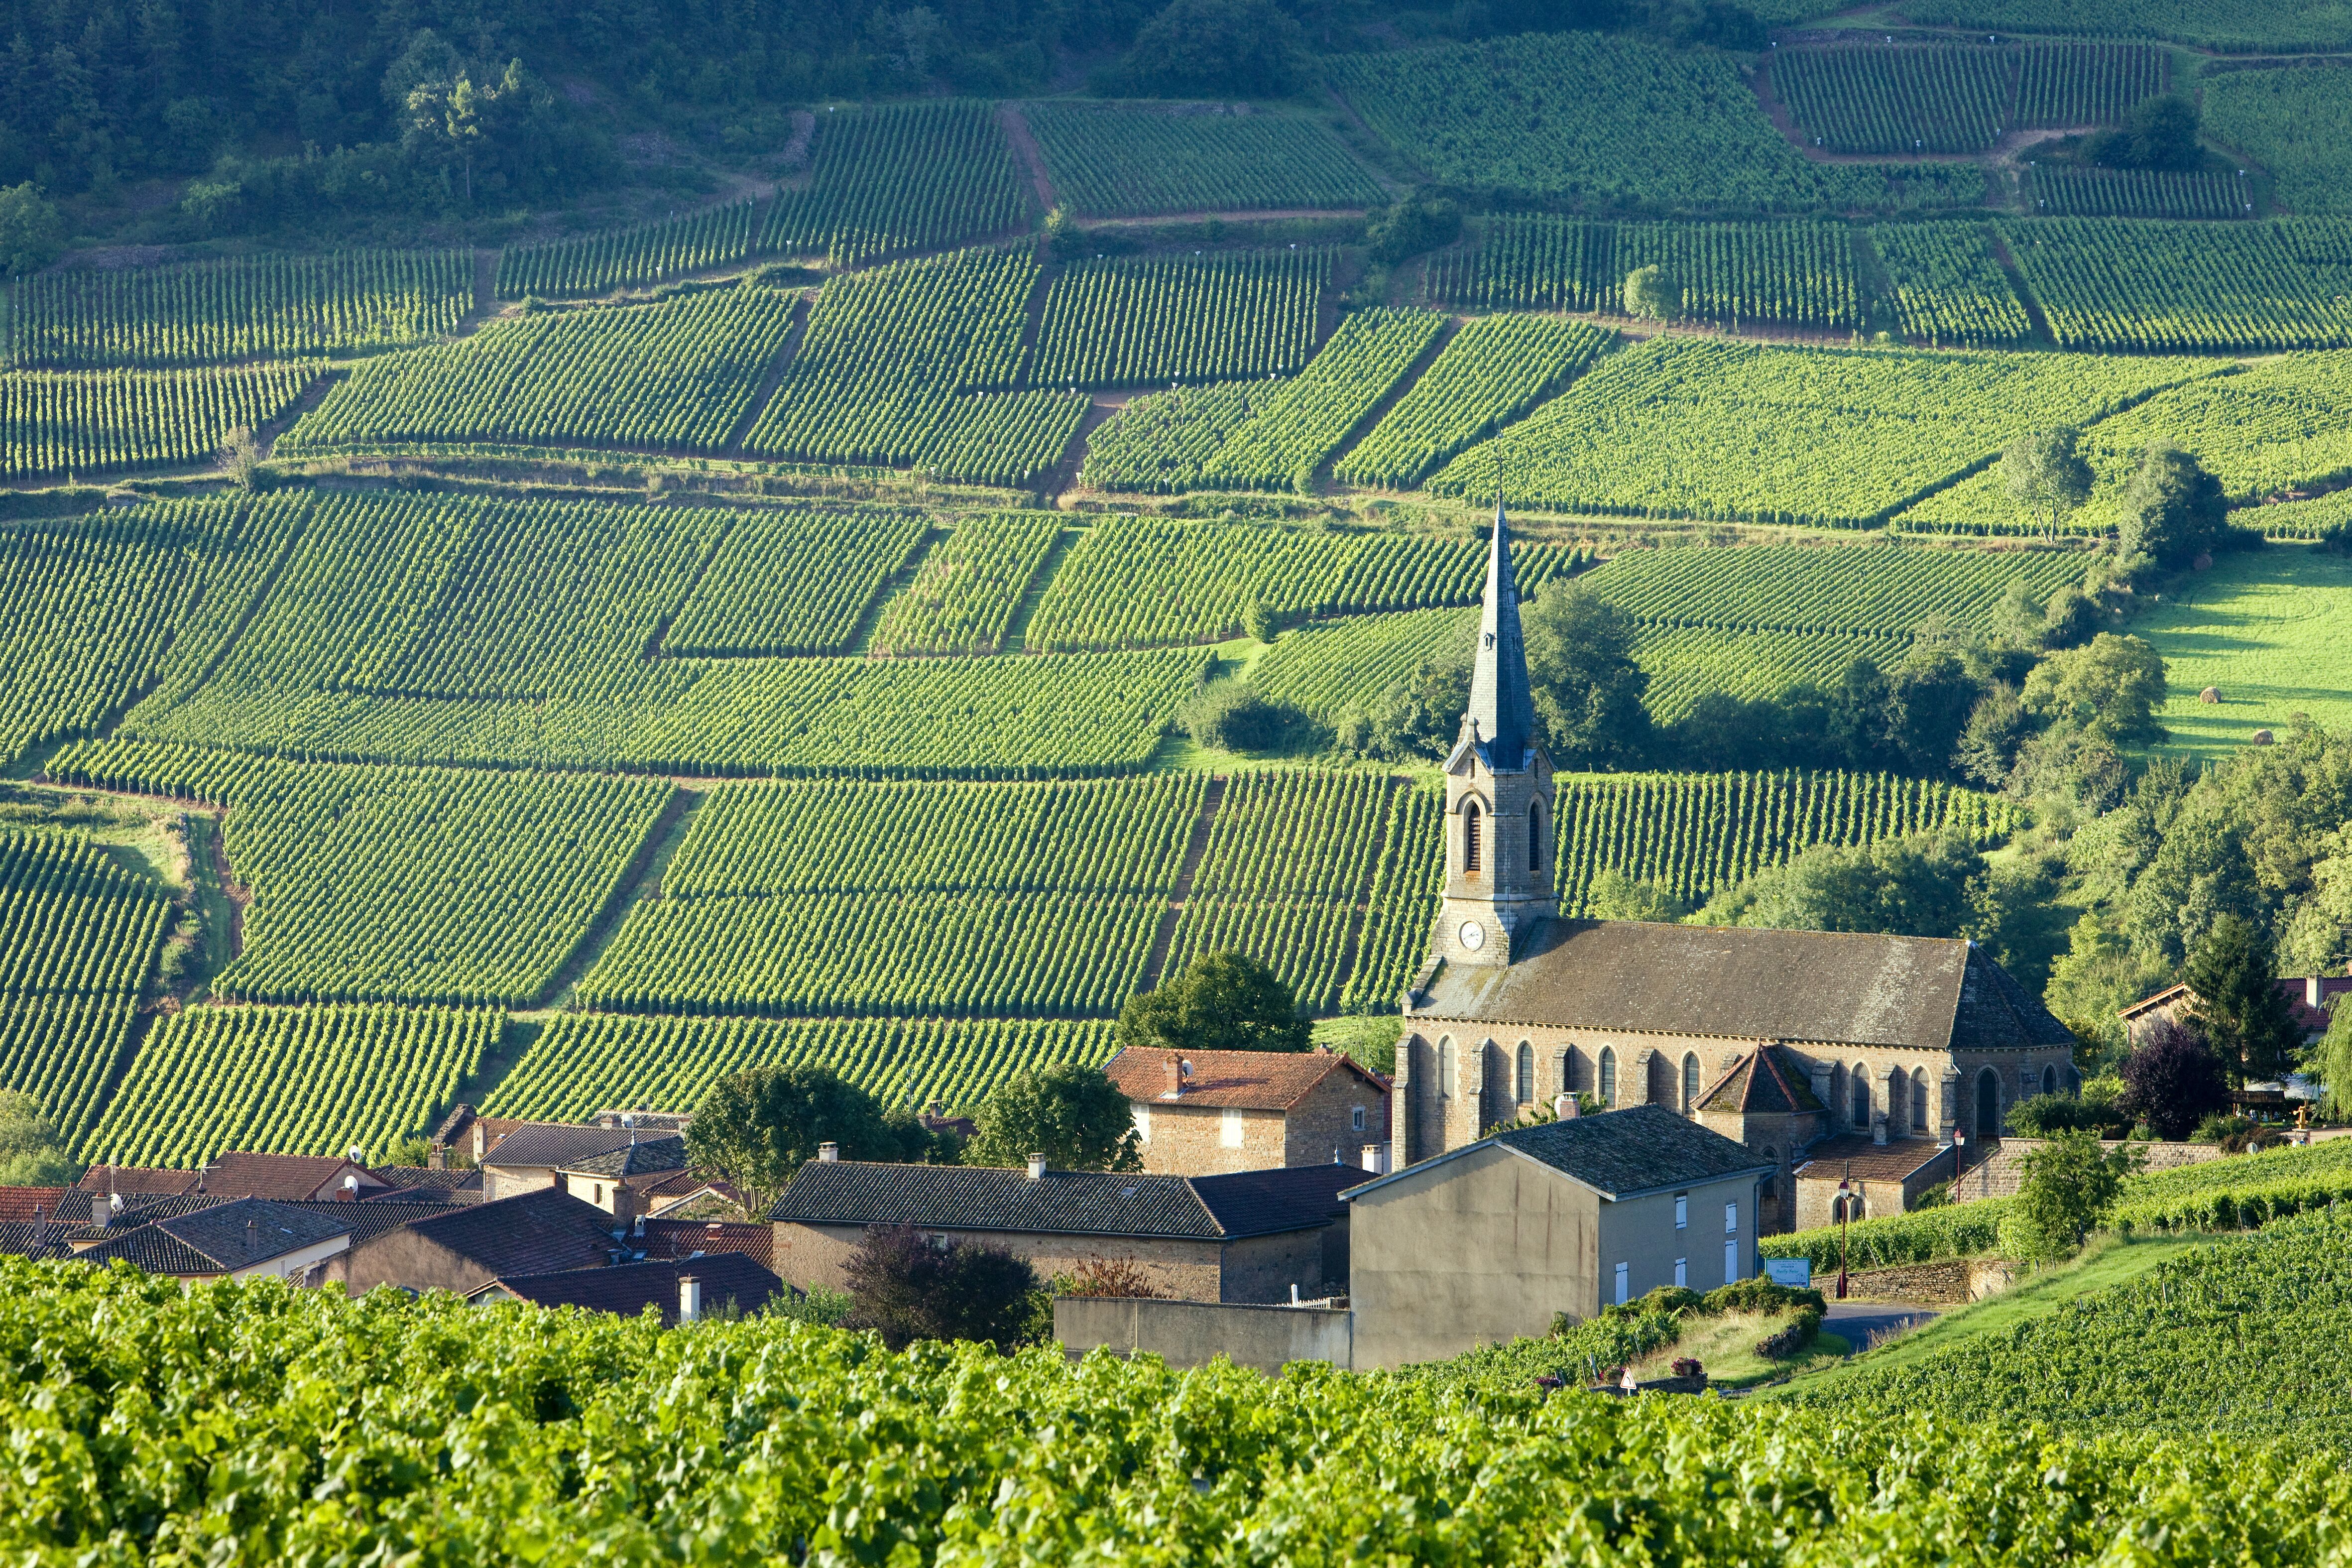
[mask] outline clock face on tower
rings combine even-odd
[[[1459,929],[1458,937],[1463,947],[1474,952],[1480,950],[1486,937],[1483,927],[1476,920],[1463,922]]]

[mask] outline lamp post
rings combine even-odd
[[[1961,1201],[1960,1180],[1964,1171],[1964,1158],[1967,1137],[1965,1130],[1956,1126],[1954,1134],[1953,1146],[1955,1160],[1955,1174],[1953,1180],[1952,1202],[1956,1204]]]
[[[1836,1284],[1835,1298],[1840,1300],[1846,1300],[1848,1286],[1848,1237],[1850,1229],[1852,1181],[1850,1160],[1838,1187],[1841,1236],[1841,1265]]]

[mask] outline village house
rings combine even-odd
[[[508,1198],[446,1209],[395,1226],[331,1259],[320,1283],[341,1286],[355,1296],[384,1284],[414,1290],[444,1289],[464,1295],[498,1278],[607,1267],[634,1256],[625,1227],[616,1226],[610,1213],[551,1185]]]
[[[2329,1029],[2337,998],[2352,992],[2352,975],[2315,976],[2277,978],[2273,983],[2285,998],[2305,1045],[2316,1040]],[[2118,1010],[2131,1043],[2137,1046],[2148,1026],[2158,1020],[2184,1021],[2195,1011],[2199,998],[2187,984],[2176,984]]]
[[[605,1268],[505,1276],[488,1281],[466,1296],[470,1305],[512,1300],[550,1308],[570,1306],[627,1317],[640,1316],[649,1307],[658,1308],[666,1328],[713,1315],[747,1315],[761,1310],[774,1298],[790,1290],[775,1275],[742,1253],[728,1252],[691,1259],[635,1261]]]
[[[292,1205],[245,1197],[219,1202],[191,1212],[131,1227],[78,1252],[80,1260],[95,1265],[125,1260],[146,1273],[192,1280],[270,1277],[303,1280],[314,1268],[349,1248],[352,1226],[342,1215],[357,1211],[357,1205]]]
[[[673,1132],[643,1135],[635,1128],[535,1124],[512,1131],[480,1162],[486,1202],[550,1187],[573,1194],[627,1222],[646,1210],[642,1193],[677,1179],[687,1168],[684,1140]]]
[[[1299,1054],[1244,1051],[1122,1050],[1105,1067],[1107,1074],[1129,1100],[1146,1171],[1204,1176],[1282,1166],[1373,1162],[1380,1170],[1389,1121],[1387,1081],[1340,1054],[1318,1048]]]
[[[1166,1173],[1052,1171],[1037,1157],[1024,1169],[845,1162],[824,1155],[802,1167],[772,1212],[775,1272],[802,1289],[845,1289],[846,1260],[872,1226],[909,1226],[933,1237],[994,1245],[1028,1260],[1042,1278],[1066,1275],[1089,1263],[1131,1263],[1156,1290],[1171,1297],[1205,1301],[1270,1302],[1321,1295],[1348,1278],[1349,1226],[1339,1193],[1364,1177],[1358,1167],[1324,1164],[1192,1177]]]
[[[162,1169],[92,1164],[77,1184],[78,1191],[102,1194],[172,1196],[196,1194],[293,1201],[365,1197],[387,1191],[393,1184],[364,1163],[356,1152],[348,1156],[309,1156],[229,1151],[194,1169]]]

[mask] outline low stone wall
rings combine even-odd
[[[2002,1138],[1997,1146],[1978,1163],[1971,1163],[1954,1186],[1955,1202],[2012,1196],[2021,1189],[2023,1179],[2023,1162],[2026,1154],[2042,1147],[2046,1140],[2011,1136]],[[2154,1173],[2197,1164],[2225,1156],[2219,1144],[2149,1141],[2132,1145],[2144,1152],[2144,1172]],[[2102,1149],[2111,1151],[2122,1145],[2120,1141],[2102,1141]]]
[[[1274,1373],[1293,1361],[1322,1362],[1346,1370],[1352,1367],[1352,1313],[1347,1309],[1244,1305],[1162,1300],[1059,1297],[1055,1301],[1055,1338],[1073,1355],[1105,1347],[1121,1354],[1153,1353],[1178,1369],[1203,1365],[1223,1354],[1236,1364]]]
[[[1848,1277],[1848,1300],[1958,1307],[2008,1288],[2014,1280],[2014,1265],[2001,1259],[1945,1259],[1933,1262],[1851,1273]],[[1827,1294],[1834,1290],[1834,1273],[1819,1277],[1814,1283]]]

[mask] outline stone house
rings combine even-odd
[[[615,1225],[612,1215],[582,1199],[548,1186],[516,1196],[446,1209],[390,1228],[329,1260],[323,1282],[341,1286],[354,1296],[385,1284],[415,1290],[441,1289],[465,1294],[497,1278],[608,1267],[633,1256],[625,1227]]]
[[[635,1128],[530,1124],[511,1131],[480,1161],[485,1202],[549,1187],[572,1194],[625,1222],[650,1206],[639,1200],[646,1190],[671,1183],[686,1170],[685,1140],[675,1133],[643,1135]]]
[[[352,1226],[342,1215],[356,1213],[359,1205],[323,1204],[290,1205],[252,1198],[219,1201],[194,1210],[131,1227],[77,1253],[83,1261],[101,1265],[121,1259],[146,1272],[185,1279],[278,1278],[305,1280],[314,1269],[349,1248]]]
[[[1924,1190],[1955,1177],[1955,1146],[1934,1146],[1921,1140],[1893,1140],[1881,1144],[1862,1134],[1850,1133],[1819,1142],[1807,1150],[1793,1174],[1793,1198],[1790,1228],[1805,1229],[1907,1212]]]
[[[1344,1055],[1318,1047],[1302,1054],[1237,1051],[1121,1050],[1104,1070],[1129,1100],[1146,1171],[1200,1176],[1284,1166],[1364,1163],[1368,1145],[1376,1163],[1388,1138],[1388,1082]]]
[[[1643,1107],[1517,1128],[1463,1145],[1350,1190],[1354,1363],[1359,1370],[1446,1358],[1483,1344],[1547,1334],[1559,1311],[1581,1319],[1667,1284],[1707,1290],[1756,1273],[1759,1189],[1772,1169],[1744,1147],[1663,1106]]]
[[[1160,1173],[1124,1173],[1048,1170],[1041,1158],[1020,1169],[846,1162],[822,1158],[803,1165],[772,1211],[773,1268],[783,1279],[803,1289],[845,1289],[846,1261],[871,1226],[910,1226],[937,1239],[992,1244],[1028,1259],[1042,1278],[1066,1275],[1090,1262],[1130,1262],[1160,1293],[1179,1299],[1234,1302],[1272,1302],[1321,1295],[1348,1278],[1349,1214],[1337,1194],[1364,1176],[1358,1167],[1324,1164],[1192,1177]]]
[[[2284,996],[2306,1045],[2328,1030],[2338,998],[2352,991],[2352,976],[2278,977],[2273,983]],[[2181,1021],[2193,1012],[2199,998],[2187,984],[2177,984],[2118,1010],[2129,1040],[2137,1046],[2149,1025],[2158,1019]]]

